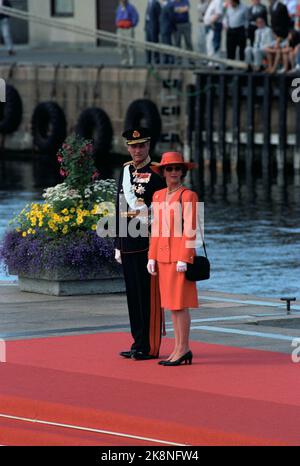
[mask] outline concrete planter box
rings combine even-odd
[[[12,270],[8,270],[11,275],[18,275],[19,286],[21,291],[56,296],[93,295],[97,294],[120,293],[125,291],[125,284],[121,268],[114,266],[111,264],[103,265],[103,270],[99,273],[95,273],[91,271],[82,279],[77,271],[71,268],[65,268],[51,272],[46,271],[38,274],[23,273],[16,273]]]

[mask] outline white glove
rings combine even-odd
[[[186,272],[187,270],[187,264],[186,262],[178,261],[176,267],[177,272]]]
[[[157,275],[156,270],[155,272],[156,268],[156,261],[154,260],[149,260],[147,265],[147,269],[149,273],[149,274],[153,275]]]
[[[120,264],[122,264],[121,253],[119,249],[115,249],[115,260]]]

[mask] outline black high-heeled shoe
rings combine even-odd
[[[164,365],[168,362],[170,362],[170,360],[162,360],[157,363],[160,365]]]
[[[167,366],[178,366],[182,364],[183,363],[191,365],[192,363],[193,355],[191,351],[188,351],[187,353],[176,360],[174,361],[167,361],[162,365]]]

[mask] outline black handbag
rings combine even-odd
[[[203,256],[196,256],[194,257],[194,261],[192,264],[188,263],[187,266],[186,276],[187,280],[192,281],[197,281],[208,280],[210,277],[210,263],[207,257],[207,255]],[[204,242],[203,245],[206,255],[206,250]]]
[[[195,256],[193,264],[189,263],[187,265],[187,270],[185,274],[187,280],[192,281],[197,281],[208,280],[210,277],[210,263],[207,256],[206,246],[204,240],[201,228],[199,225],[205,256]],[[182,195],[184,191],[183,190],[180,197],[180,201],[182,205]]]

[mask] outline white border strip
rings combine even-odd
[[[241,330],[229,328],[216,327],[212,326],[193,326],[192,325],[191,330],[200,330],[213,332],[220,333],[235,334],[239,335],[259,337],[262,338],[279,340],[292,341],[297,338],[299,338],[299,336],[288,336],[280,334],[258,332]]]
[[[37,424],[70,429],[96,433],[113,436],[134,439],[142,441],[148,441],[154,443],[158,443],[166,445],[175,446],[189,446],[186,444],[181,444],[162,440],[144,437],[127,434],[109,431],[91,428],[85,427],[52,422],[14,416],[10,415],[0,414],[0,418],[2,418],[20,421]]]
[[[220,297],[215,297],[202,295],[201,293],[197,293],[200,300],[214,301],[219,302],[237,303],[247,305],[264,306],[271,307],[275,307],[286,310],[286,303],[281,301],[278,302],[278,303],[270,301],[250,300],[252,299],[246,300],[239,299]],[[294,310],[300,310],[300,306],[295,304],[291,301],[291,312]]]

